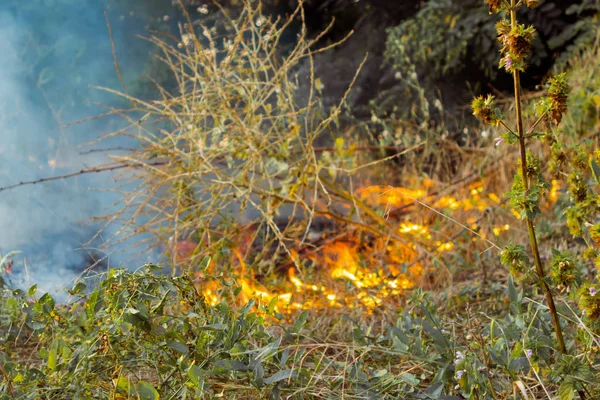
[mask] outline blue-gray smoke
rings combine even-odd
[[[104,15],[106,10],[111,25],[122,75],[129,91],[142,93],[145,88],[142,77],[149,67],[151,47],[136,34],[146,34],[148,29],[169,15],[171,24],[178,14],[167,1],[127,0],[0,0],[0,187],[28,180],[67,173],[106,162],[108,154],[100,152],[82,155],[82,145],[118,128],[123,121],[117,117],[97,119],[65,128],[68,123],[108,111],[101,104],[116,108],[128,106],[122,99],[89,87],[93,85],[120,90],[121,86],[113,64],[112,48]],[[109,173],[88,175],[0,192],[0,253],[19,249],[23,252],[16,260],[13,272],[22,287],[37,282],[42,290],[53,291],[70,282],[86,264],[90,250],[80,250],[82,244],[90,239],[100,226],[89,223],[89,218],[108,213],[118,197],[105,191],[91,190],[111,188],[114,184]],[[107,260],[112,267],[126,260],[126,254],[116,253]],[[122,140],[100,144],[100,146],[131,146]]]

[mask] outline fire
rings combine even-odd
[[[398,207],[410,203],[413,198],[421,198],[426,195],[426,191],[421,189],[415,190],[399,187],[389,187],[379,186],[370,186],[357,190],[357,194],[363,201],[367,201],[372,204],[387,205]]]
[[[289,249],[294,260],[308,263],[307,271],[300,272],[295,266],[288,269],[283,282],[268,288],[257,280],[246,266],[243,256],[251,244],[248,233],[244,234],[238,247],[232,251],[233,257],[231,262],[234,267],[240,301],[246,301],[253,297],[264,303],[275,303],[278,311],[326,307],[362,307],[373,309],[382,305],[384,301],[401,298],[406,292],[419,284],[426,268],[424,255],[442,254],[457,250],[457,246],[468,246],[471,240],[463,241],[462,245],[451,237],[443,236],[438,226],[434,227],[430,224],[440,220],[439,215],[425,212],[418,214],[418,221],[415,214],[408,215],[405,220],[395,221],[398,236],[406,238],[405,243],[389,238],[365,237],[340,239],[327,243],[316,253],[301,260],[296,249]],[[489,207],[501,205],[499,197],[492,193],[483,195],[484,187],[480,182],[466,188],[464,198],[449,196],[438,196],[426,204],[443,214],[460,213],[458,217],[469,229],[480,231],[481,238],[486,236],[480,229],[482,211]],[[413,203],[415,199],[425,202],[432,183],[427,181],[420,190],[400,187],[367,186],[356,191],[358,198],[375,209],[385,208],[381,212],[389,211],[390,207],[400,207]],[[201,288],[209,303],[216,304],[221,300],[222,293],[217,282],[204,282]],[[194,254],[195,243],[181,240],[176,247],[175,256],[179,260],[188,258]],[[489,235],[499,236],[510,229],[508,223],[489,227]],[[553,194],[558,191],[553,182]],[[474,236],[473,241],[481,240]]]

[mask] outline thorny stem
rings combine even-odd
[[[536,271],[539,279],[539,284],[544,292],[546,299],[549,308],[558,342],[560,352],[566,354],[567,352],[557,311],[551,289],[545,280],[545,274],[538,247],[535,229],[532,218],[527,215],[526,221],[530,243],[534,259]],[[526,194],[528,197],[530,188],[527,174],[526,145],[522,119],[521,102],[520,77],[519,73],[516,69],[513,73],[514,82],[515,102],[517,124],[521,161],[521,172]],[[510,12],[512,29],[516,27],[516,13],[515,0],[511,0],[511,7]]]

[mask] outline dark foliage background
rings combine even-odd
[[[327,82],[325,103],[331,102],[342,94],[364,55],[368,53],[369,57],[350,100],[355,116],[364,118],[370,115],[369,105],[379,106],[382,113],[391,112],[389,104],[394,104],[405,96],[405,82],[397,77],[399,71],[404,78],[412,72],[417,72],[421,84],[432,93],[438,91],[445,106],[455,105],[467,103],[472,95],[491,91],[490,86],[503,91],[511,88],[510,76],[497,73],[496,35],[494,18],[490,18],[487,7],[478,0],[458,0],[400,1],[378,0],[357,1],[351,0],[308,0],[305,5],[309,34],[318,35],[335,17],[335,24],[331,32],[322,38],[322,46],[343,38],[353,30],[352,37],[333,51],[320,55],[316,60],[316,68],[323,82]],[[600,3],[596,0],[545,0],[535,9],[524,9],[520,18],[526,23],[534,25],[539,35],[535,43],[531,66],[523,81],[526,87],[533,88],[542,81],[552,67],[563,68],[569,58],[596,41],[598,30],[597,14],[600,10]],[[263,5],[271,14],[288,14],[297,4],[297,0],[264,0]],[[210,0],[185,0],[185,4],[191,6],[205,6],[211,10],[215,7]],[[220,4],[234,6],[241,3],[236,0],[229,0]]]

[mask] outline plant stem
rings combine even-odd
[[[545,279],[545,274],[538,247],[535,229],[532,218],[527,216],[526,221],[531,249],[533,254],[536,271],[539,279],[539,284],[545,294],[546,300],[549,308],[558,342],[560,352],[566,354],[567,352],[563,336],[558,313],[555,304],[552,292]],[[522,119],[521,101],[520,78],[519,71],[515,70],[513,73],[514,82],[515,102],[517,124],[521,161],[521,172],[526,195],[528,198],[530,188],[527,173],[526,145]],[[510,11],[511,21],[511,25],[513,29],[517,26],[515,0],[511,0],[511,7]]]

